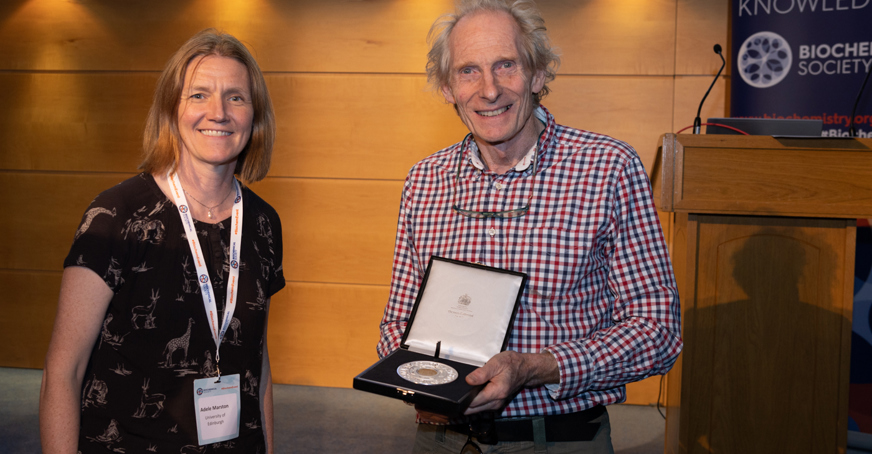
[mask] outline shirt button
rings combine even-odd
[[[494,184],[495,189],[499,190],[503,188],[503,185],[499,182],[498,182]]]
[[[496,234],[496,230],[494,228],[490,228],[488,231],[488,234],[492,237]]]

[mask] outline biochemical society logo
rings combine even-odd
[[[731,0],[733,75],[731,79],[731,116],[759,118],[822,120],[823,126],[822,136],[848,136],[850,128],[858,138],[872,136],[868,129],[872,123],[872,104],[867,91],[858,103],[857,94],[872,63],[872,0]]]
[[[740,48],[738,54],[738,65],[740,76],[747,84],[757,88],[767,88],[778,84],[789,74],[794,61],[794,53],[786,39],[776,33],[769,31],[761,31],[748,37]],[[872,41],[861,42],[802,44],[797,47],[796,58],[798,62],[796,66],[796,75],[803,77],[828,76],[854,74],[865,74],[872,63]]]
[[[738,66],[742,79],[748,84],[757,88],[767,88],[775,85],[782,81],[788,73],[792,65],[793,57],[790,47],[783,37],[773,32],[767,31],[762,31],[752,35],[744,41],[738,53]]]

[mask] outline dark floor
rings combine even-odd
[[[305,453],[338,452],[372,453],[379,452],[401,453],[410,451],[415,432],[414,409],[399,401],[349,389],[278,385],[274,389],[276,453]],[[0,454],[32,454],[40,452],[38,425],[38,397],[42,370],[0,368]],[[618,405],[609,408],[615,450],[617,454],[663,454],[665,422],[654,407]]]

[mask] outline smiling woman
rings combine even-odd
[[[242,184],[260,180],[268,172],[275,130],[272,107],[260,69],[246,48],[234,37],[208,29],[194,36],[171,57],[159,80],[145,130],[143,172],[98,195],[87,210],[65,263],[58,309],[47,357],[40,400],[40,430],[44,452],[179,452],[217,444],[234,453],[272,452],[272,385],[266,341],[266,324],[270,297],[286,285],[282,271],[281,223],[274,209]],[[219,401],[223,403],[220,415],[210,413]]]
[[[188,180],[204,175],[214,174],[219,181],[231,183],[237,159],[250,139],[253,115],[249,79],[245,66],[236,59],[225,57],[208,55],[197,58],[188,64],[185,76],[185,85],[178,108],[178,127],[181,140],[179,156],[179,172],[194,173]],[[215,199],[207,200],[204,206],[222,207],[229,190],[219,190]],[[210,209],[208,218],[213,218]]]

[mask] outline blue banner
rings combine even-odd
[[[872,65],[872,0],[732,0],[732,67],[730,109],[732,117],[803,119],[820,119],[823,123],[823,136],[848,136],[851,113],[867,73]],[[862,220],[858,229],[849,396],[849,430],[872,435],[872,232],[866,220]],[[872,82],[865,89],[854,116],[854,128],[858,137],[872,137]]]
[[[847,136],[851,112],[867,71],[872,67],[872,0],[732,0],[732,68],[730,110],[733,117],[822,119],[824,136]],[[872,137],[872,82],[865,90],[855,116],[854,126],[858,137]]]

